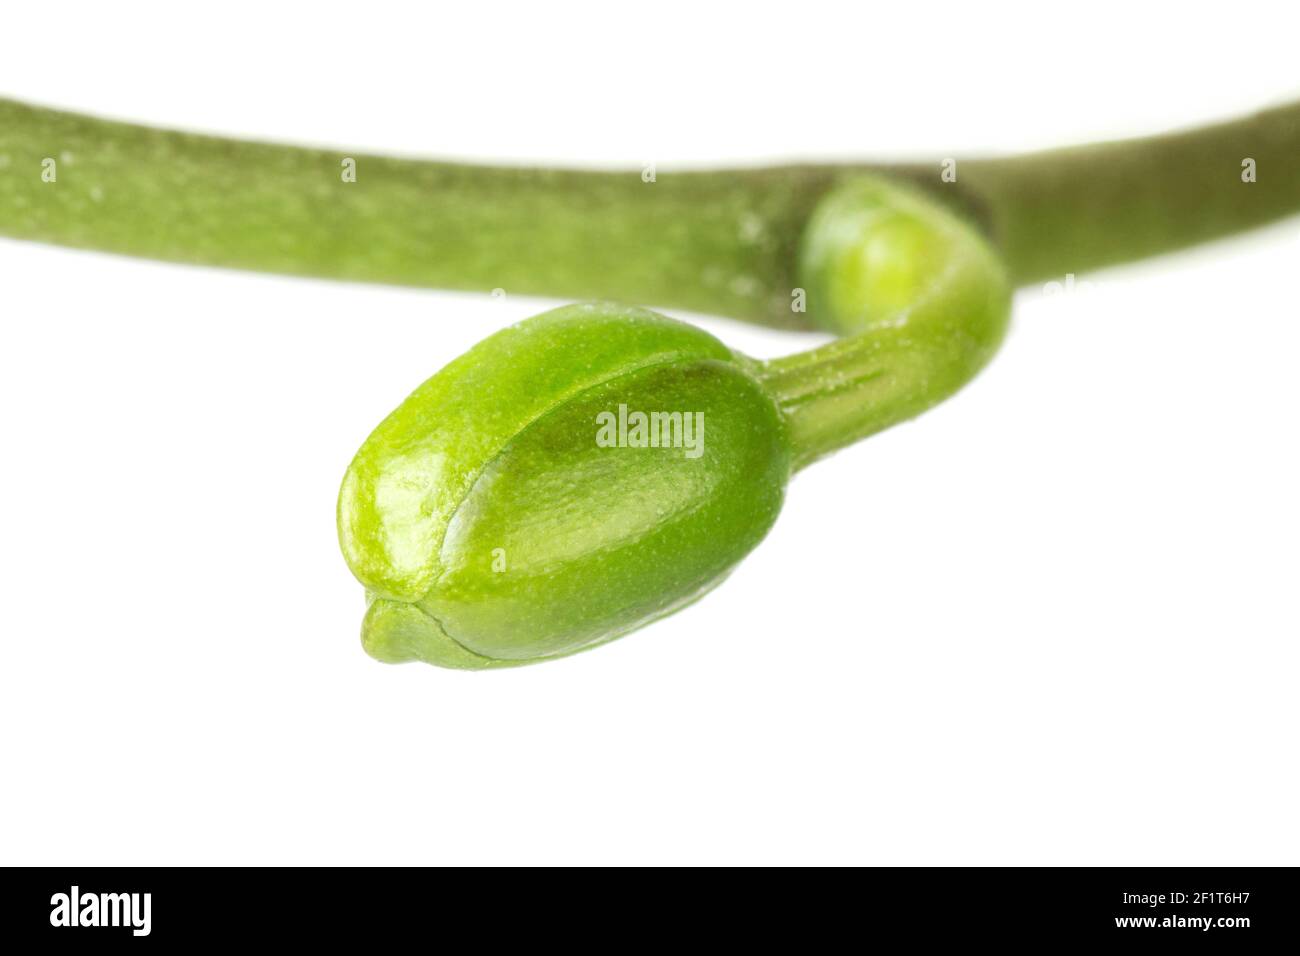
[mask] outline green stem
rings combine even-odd
[[[819,325],[848,336],[830,345],[763,364],[760,373],[790,421],[797,467],[925,410],[955,392],[981,369],[999,346],[1009,314],[1008,280],[1026,282],[1067,271],[1082,271],[1182,247],[1275,219],[1300,209],[1300,104],[1234,122],[1143,140],[1073,148],[1019,158],[958,164],[958,177],[974,219],[997,246],[997,253],[966,223],[894,181],[877,179],[836,186],[814,210],[801,245],[800,277],[807,287],[809,313]],[[930,181],[930,197],[943,196]]]
[[[609,172],[494,167],[386,158],[339,150],[306,149],[165,131],[0,100],[0,235],[182,262],[386,283],[583,298],[608,298],[718,314],[785,327],[807,327],[807,317],[791,308],[801,236],[814,207],[830,189],[867,171],[914,182],[986,230],[1018,283],[1162,252],[1267,222],[1300,209],[1300,104],[1185,133],[1001,159],[958,159],[956,182],[942,182],[939,164],[814,166],[684,172],[660,169],[650,183],[640,170]],[[1241,160],[1257,160],[1258,183],[1241,183]],[[344,182],[342,162],[356,160],[356,182]],[[54,183],[41,178],[47,158],[56,162]]]
[[[0,235],[166,260],[304,275],[419,286],[648,303],[800,328],[805,317],[790,308],[797,243],[809,211],[833,174],[812,168],[679,173],[608,172],[493,167],[387,158],[351,152],[254,143],[145,128],[0,100]],[[41,180],[46,157],[56,160],[56,182]],[[345,159],[355,160],[356,182],[344,182]]]
[[[1001,343],[1010,313],[1010,295],[1004,267],[980,232],[921,193],[887,180],[865,177],[828,193],[815,212],[806,231],[801,263],[810,314],[846,337],[821,347],[760,364],[758,374],[785,415],[794,449],[796,468],[887,427],[917,415],[957,391],[985,365]]]
[[[1062,149],[1016,157],[960,163],[958,179],[984,213],[989,232],[1016,285],[1070,272],[1078,273],[1171,251],[1272,222],[1300,211],[1300,103],[1293,103],[1232,121],[1164,135]],[[1244,181],[1244,161],[1253,159],[1256,181]]]
[[[410,160],[230,140],[134,126],[0,100],[0,235],[176,261],[377,282],[580,298],[606,298],[713,313],[784,327],[821,327],[849,337],[828,346],[754,367],[790,422],[798,466],[930,407],[969,380],[996,350],[1006,325],[1010,285],[1157,254],[1268,222],[1300,210],[1300,103],[1192,131],[1002,159],[957,159],[955,181],[941,176],[942,164],[801,166],[698,172],[610,172],[493,167]]]

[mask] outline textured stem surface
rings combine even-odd
[[[349,152],[236,141],[122,124],[0,100],[0,235],[174,261],[383,283],[648,303],[800,328],[804,317],[790,308],[798,241],[807,213],[833,174],[812,168],[679,173],[605,172],[496,167],[386,158]],[[42,179],[47,158],[55,162],[55,182]],[[345,160],[355,161],[355,181],[345,181]]]
[[[845,336],[828,345],[760,364],[760,376],[786,417],[795,451],[794,464],[798,468],[830,452],[918,414],[957,391],[981,370],[1001,344],[1011,309],[1006,273],[995,252],[977,230],[921,193],[885,179],[867,177],[838,187],[816,208],[805,237],[800,269],[807,286],[807,306],[819,324]]]
[[[1188,132],[1001,159],[958,159],[956,182],[942,182],[939,162],[896,165],[811,165],[699,172],[610,172],[508,168],[386,158],[349,152],[247,142],[154,129],[0,100],[0,235],[183,262],[367,281],[580,298],[606,298],[701,311],[791,328],[807,326],[806,315],[792,309],[801,239],[811,212],[829,189],[869,171],[920,185],[987,232],[1016,283],[1093,268],[1173,249],[1271,221],[1300,209],[1300,103]],[[1242,182],[1242,161],[1257,163],[1257,183]],[[345,182],[344,160],[355,160],[355,182]]]

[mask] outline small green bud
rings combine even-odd
[[[339,499],[338,522],[343,554],[371,597],[363,628],[363,646],[375,658],[473,669],[521,664],[569,654],[612,639],[687,605],[715,585],[765,536],[780,509],[793,458],[783,417],[755,374],[756,365],[699,329],[644,310],[585,303],[554,310],[492,335],[423,384],[371,434],[346,472]]]

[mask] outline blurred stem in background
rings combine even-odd
[[[804,165],[693,172],[634,170],[615,172],[500,167],[395,159],[348,152],[246,142],[154,129],[0,100],[0,235],[171,261],[395,284],[578,298],[602,298],[716,314],[780,327],[801,328],[814,323],[791,302],[804,280],[799,271],[801,240],[813,210],[828,191],[865,173],[912,182],[984,232],[1015,284],[1157,254],[1255,226],[1300,210],[1300,103],[1185,132],[999,159],[957,159],[955,181],[943,182],[940,162],[891,165]],[[1243,182],[1243,164],[1253,160],[1256,182]]]

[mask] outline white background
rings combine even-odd
[[[338,553],[333,520],[339,478],[366,433],[419,382],[485,335],[550,303],[289,279],[165,265],[0,240],[0,773],[0,863],[463,863],[1295,864],[1300,861],[1297,725],[1300,340],[1300,227],[1293,221],[1244,239],[1093,276],[1089,293],[1055,297],[1024,289],[1005,351],[972,387],[937,410],[798,475],[777,528],[722,588],[690,610],[589,655],[515,672],[467,673],[373,663],[358,646],[363,595]],[[146,122],[248,136],[454,158],[674,167],[798,158],[955,157],[1146,132],[1234,114],[1297,96],[1292,11],[1260,3],[1235,11],[1100,3],[1050,14],[1042,4],[603,4],[425,5],[357,4],[8,5],[0,95]],[[732,346],[767,357],[811,340],[699,318]]]

